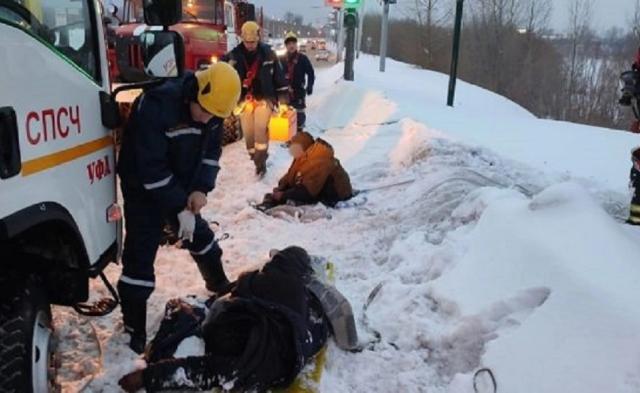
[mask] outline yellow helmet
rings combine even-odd
[[[259,41],[260,37],[259,35],[260,31],[260,26],[254,21],[247,21],[242,25],[241,32],[241,37],[243,41]]]
[[[289,42],[290,41],[296,41],[297,43],[298,38],[294,31],[290,31],[290,32],[286,34],[284,42],[285,42],[285,44]]]
[[[211,114],[221,118],[226,118],[230,116],[238,103],[241,93],[241,85],[240,78],[236,70],[228,63],[220,62],[210,66],[206,69],[196,72],[196,76],[198,84],[198,91],[197,100],[200,105]]]

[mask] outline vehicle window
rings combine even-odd
[[[97,50],[89,7],[85,0],[0,0],[0,18],[17,25],[33,34],[38,36],[50,44],[62,55],[83,69],[96,80],[99,80],[99,72]]]
[[[223,24],[223,15],[221,5],[218,1],[204,0],[186,0],[183,4],[183,20],[186,21],[190,20],[211,22],[215,24]]]

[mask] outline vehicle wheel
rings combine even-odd
[[[223,146],[239,141],[243,138],[243,133],[241,127],[240,119],[237,115],[232,115],[225,119],[223,125]]]
[[[32,285],[7,299],[0,302],[0,393],[26,393],[59,392],[61,388],[56,384],[57,364],[55,354],[54,341],[50,307],[43,292],[37,287]]]

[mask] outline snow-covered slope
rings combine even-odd
[[[357,197],[363,206],[333,210],[317,207],[307,212],[321,218],[312,222],[270,218],[247,206],[272,188],[289,163],[286,151],[273,143],[270,171],[265,179],[256,181],[242,143],[225,148],[217,190],[211,194],[205,217],[219,222],[230,238],[221,243],[229,276],[264,264],[269,249],[296,244],[333,260],[337,266],[337,286],[349,297],[356,311],[362,342],[374,341],[373,328],[383,339],[360,353],[344,353],[331,345],[327,369],[320,388],[323,393],[360,392],[473,392],[473,374],[484,366],[494,371],[501,393],[628,393],[640,391],[640,315],[635,308],[640,295],[640,236],[610,216],[624,214],[629,149],[635,144],[635,137],[619,132],[538,119],[504,98],[460,82],[455,109],[444,107],[447,77],[390,61],[385,75],[377,72],[377,59],[364,56],[357,64],[356,83],[340,82],[340,66],[321,72],[315,96],[310,100],[310,130],[332,143],[359,190],[414,178],[414,183],[373,191]],[[73,391],[88,381],[88,392],[117,392],[116,379],[134,366],[135,356],[127,349],[118,314],[88,323],[65,309],[56,312],[66,353],[63,375],[66,389]],[[194,264],[185,252],[170,248],[161,250],[156,264],[158,288],[151,299],[150,334],[158,325],[164,303],[171,297],[187,294],[206,295]],[[371,290],[382,282],[382,288],[367,310],[368,324],[364,324],[363,306]],[[112,266],[107,274],[117,280],[120,268]],[[94,333],[99,339],[103,354],[91,339]]]

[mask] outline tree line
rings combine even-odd
[[[549,29],[549,20],[553,11],[551,0],[466,0],[460,51],[459,77],[468,82],[493,91],[514,101],[539,117],[621,129],[628,129],[633,114],[618,105],[618,80],[621,72],[629,69],[640,42],[637,32],[640,27],[640,0],[635,0],[635,12],[629,18],[625,27],[612,29],[604,34],[596,34],[592,25],[593,11],[593,0],[571,0],[567,32],[558,35]],[[405,13],[405,17],[390,20],[388,54],[392,58],[428,69],[448,73],[450,66],[453,35],[451,2],[446,0],[412,0],[404,2],[400,9]],[[364,20],[362,48],[373,54],[379,53],[381,15],[367,13]]]

